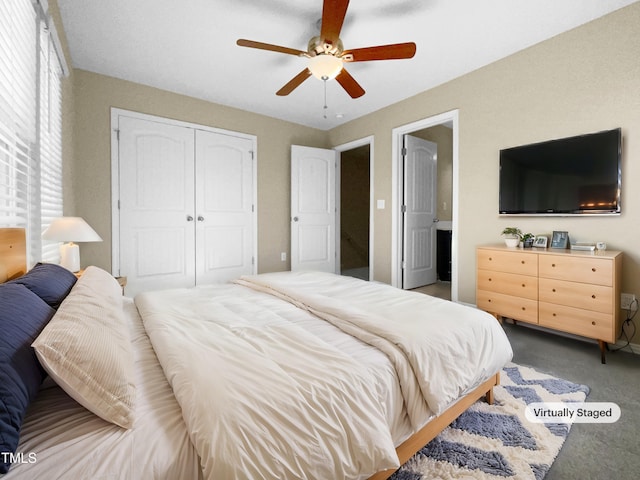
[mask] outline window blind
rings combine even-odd
[[[0,3],[0,225],[6,227],[11,226],[27,228],[29,219],[29,190],[32,182],[31,173],[35,158],[36,126],[36,49],[36,15],[30,1],[13,0]]]
[[[61,136],[62,121],[61,112],[61,74],[59,62],[46,24],[41,21],[40,36],[40,92],[39,103],[40,107],[39,122],[39,173],[40,181],[39,202],[40,234],[45,230],[54,219],[63,215],[62,153]],[[48,262],[59,263],[59,243],[43,242],[41,248],[41,260]],[[39,245],[33,245],[37,249]]]
[[[60,63],[53,49],[53,37],[48,30],[45,16],[39,3],[33,3],[29,0],[2,0],[0,4],[0,227],[21,227],[26,229],[28,249],[28,261],[30,265],[39,260],[56,261],[58,245],[46,245],[42,249],[41,233],[53,218],[62,215],[61,107]]]

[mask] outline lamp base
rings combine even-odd
[[[61,258],[60,265],[74,273],[80,271],[80,261],[79,246],[71,242],[70,243],[62,244],[60,247],[60,252]]]

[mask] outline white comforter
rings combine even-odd
[[[512,358],[512,350],[496,319],[476,309],[374,283],[327,274],[286,272],[241,278],[241,284],[146,293],[136,296],[136,304],[158,357],[183,412],[183,416],[207,479],[259,478],[358,479],[398,465],[386,409],[391,407],[377,393],[372,372],[336,347],[302,328],[294,319],[313,313],[388,355],[396,370],[406,410],[414,430],[493,374]]]
[[[513,357],[512,348],[503,330],[494,317],[483,311],[418,293],[399,290],[387,285],[319,272],[279,272],[268,274],[241,277],[238,283],[276,295],[329,321],[340,329],[385,352],[398,372],[407,411],[415,429],[420,428],[433,412],[437,416],[461,396],[467,393],[501,369]]]
[[[291,322],[295,317],[310,314],[272,296],[259,293],[238,285],[221,286],[147,293],[136,296],[136,304],[165,374],[182,409],[184,419],[198,453],[206,479],[283,479],[294,478],[335,479],[366,478],[379,470],[399,467],[398,459],[385,417],[384,406],[378,399],[369,371],[350,357]]]

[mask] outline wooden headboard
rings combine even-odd
[[[22,228],[0,228],[0,283],[20,276],[26,273],[27,266],[26,263],[26,243],[25,230]]]

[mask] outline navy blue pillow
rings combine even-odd
[[[15,283],[22,284],[37,295],[51,307],[57,309],[62,302],[66,297],[77,280],[76,276],[71,272],[65,268],[59,265],[46,263],[38,263],[28,272],[24,275],[7,283]]]
[[[37,394],[46,373],[39,363],[31,345],[56,311],[23,285],[8,283],[0,285],[0,452],[15,452],[18,444],[20,431],[27,407]],[[8,456],[4,455],[0,459],[0,473],[6,473],[10,466]]]

